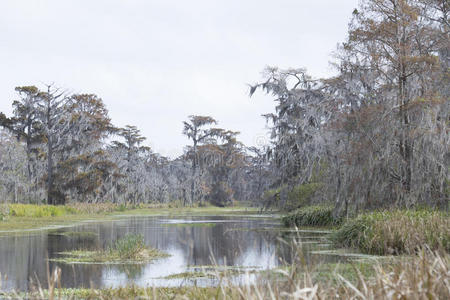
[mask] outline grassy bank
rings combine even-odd
[[[353,248],[367,254],[382,255],[415,254],[419,248],[428,247],[433,250],[441,250],[450,252],[450,216],[448,212],[422,209],[423,210],[401,210],[370,212],[366,212],[344,222],[343,219],[336,219],[333,215],[333,206],[307,206],[299,209],[283,217],[282,221],[285,226],[308,227],[338,227],[331,237],[336,247]]]
[[[200,207],[195,207],[175,208],[168,205],[120,205],[107,203],[101,204],[94,204],[83,203],[63,206],[35,205],[14,204],[2,205],[0,221],[0,235],[24,233],[46,229],[53,229],[61,227],[71,226],[88,221],[105,221],[127,216],[173,216],[226,215],[253,215],[258,213],[258,209],[237,206],[222,208],[212,206]]]
[[[333,215],[333,206],[316,205],[318,206],[308,206],[300,208],[293,212],[283,217],[282,221],[285,226],[295,226],[299,227],[316,226],[325,227],[334,226],[338,225],[341,221],[340,219],[336,219]]]
[[[413,254],[417,252],[419,248],[426,246],[433,250],[442,250],[450,252],[450,218],[448,213],[444,212],[425,210],[398,210],[394,211],[372,212],[362,214],[355,218],[348,221],[337,231],[331,236],[337,246],[355,248],[365,253],[378,255],[401,254]]]

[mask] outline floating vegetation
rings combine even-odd
[[[106,250],[91,251],[85,250],[76,250],[58,253],[64,257],[51,259],[52,261],[70,264],[96,263],[113,264],[136,264],[145,263],[155,259],[166,257],[169,255],[168,254],[157,249],[146,246],[142,235],[128,235],[123,238],[118,240]]]
[[[94,232],[82,231],[58,231],[56,232],[52,232],[48,234],[50,235],[63,236],[69,238],[89,239],[95,240],[98,236],[98,234]]]
[[[217,225],[217,223],[205,222],[190,222],[188,223],[167,223],[163,224],[163,226],[172,227],[213,227]]]
[[[300,208],[293,212],[283,217],[282,221],[285,226],[299,226],[297,227],[306,226],[335,226],[340,224],[342,220],[340,218],[336,218],[333,214],[334,207],[330,205],[318,205],[314,206],[307,206]]]
[[[338,250],[327,250],[311,251],[311,254],[322,255],[330,255],[343,257],[358,258],[363,258],[367,259],[372,258],[377,258],[377,256],[364,254],[358,253],[353,253],[344,251],[346,250],[340,249]]]
[[[231,266],[223,266],[208,265],[204,266],[189,266],[185,272],[178,273],[169,275],[161,278],[162,279],[190,279],[209,278],[213,279],[216,278],[225,277],[236,276],[244,274],[252,274],[256,273],[260,271],[258,267]]]
[[[214,274],[212,273],[196,271],[187,271],[185,272],[173,274],[163,277],[159,278],[162,279],[170,280],[173,279],[190,279],[209,278],[215,278]]]

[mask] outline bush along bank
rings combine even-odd
[[[341,223],[341,218],[337,218],[333,216],[333,206],[327,205],[319,205],[315,206],[308,206],[300,208],[282,218],[282,223],[286,226],[298,226],[296,227],[305,226],[335,226]]]
[[[355,218],[349,220],[330,236],[337,247],[355,248],[367,254],[382,255],[414,254],[421,248],[427,247],[433,250],[439,250],[450,252],[450,215],[446,212],[430,210],[397,210],[393,211],[387,211],[363,213]]]

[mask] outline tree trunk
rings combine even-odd
[[[194,140],[193,153],[193,160],[191,178],[191,198],[190,205],[192,206],[194,202],[195,186],[195,177],[197,165],[197,144],[196,140]]]
[[[53,190],[54,181],[53,174],[53,151],[52,146],[51,139],[49,136],[47,145],[48,149],[47,168],[47,204],[49,204],[53,205],[54,203],[53,194],[52,196]]]

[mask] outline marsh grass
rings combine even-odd
[[[124,212],[129,210],[142,209],[147,207],[143,204],[122,203],[120,204],[114,203],[82,203],[78,202],[76,203],[72,203],[65,205],[80,214],[101,214],[117,212]]]
[[[112,246],[108,248],[107,252],[108,252],[110,256],[116,256],[122,259],[138,259],[146,248],[143,235],[128,235],[123,238],[116,241]]]
[[[170,208],[166,205],[155,205],[151,204],[137,207],[133,206],[127,206],[125,213],[119,205],[113,204],[84,204],[82,203],[72,206],[69,203],[68,207],[75,210],[75,214],[71,214],[48,216],[41,216],[44,214],[36,214],[34,218],[33,213],[25,213],[25,217],[13,216],[9,213],[9,204],[5,205],[7,213],[4,221],[0,221],[0,235],[19,234],[26,234],[30,231],[35,231],[74,226],[83,221],[93,221],[112,220],[117,218],[133,216],[226,216],[233,215],[246,216],[250,217],[255,216],[260,216],[257,208],[237,207],[228,207],[224,208],[212,207],[186,208],[180,209]],[[273,215],[264,216],[272,219]],[[33,206],[28,206],[33,210]],[[40,206],[45,207],[45,205]]]
[[[414,254],[421,248],[426,246],[433,250],[441,250],[450,252],[450,218],[448,213],[444,212],[429,210],[398,210],[394,211],[387,211],[366,213],[348,221],[337,231],[330,236],[337,247],[355,248],[365,253],[378,255],[401,254]]]
[[[309,299],[313,300],[326,299],[379,299],[383,300],[400,299],[450,299],[450,283],[449,254],[440,254],[427,249],[419,250],[418,255],[403,257],[391,257],[386,260],[362,261],[356,261],[352,263],[320,265],[306,265],[299,245],[292,265],[285,268],[280,268],[259,278],[255,281],[246,280],[241,284],[235,285],[231,284],[231,275],[220,273],[214,275],[218,280],[218,285],[213,287],[206,287],[190,286],[171,288],[143,288],[132,285],[118,288],[108,288],[99,290],[91,289],[60,289],[59,279],[61,275],[60,269],[56,268],[49,278],[49,288],[45,290],[40,285],[27,294],[5,293],[4,296],[16,299],[167,299],[246,299],[254,300],[271,299]]]
[[[118,240],[105,250],[98,250],[94,251],[86,250],[75,250],[58,253],[63,257],[51,259],[51,261],[68,264],[91,263],[120,264],[135,264],[144,263],[156,259],[166,257],[169,255],[155,248],[146,246],[142,235],[128,235],[123,238]]]
[[[15,217],[31,217],[35,218],[48,217],[62,216],[72,214],[76,214],[77,212],[76,210],[70,207],[64,206],[43,205],[25,204],[9,204],[9,215]]]
[[[30,217],[34,218],[51,217],[79,214],[102,214],[116,212],[123,212],[128,210],[141,209],[146,207],[143,205],[123,204],[105,203],[73,203],[61,206],[28,204],[13,204],[1,205],[6,207],[7,215],[14,217]],[[4,210],[0,206],[0,215],[2,215]]]
[[[308,206],[300,208],[293,212],[287,215],[282,218],[282,223],[286,226],[296,226],[300,227],[307,226],[313,226],[326,227],[335,226],[341,223],[341,219],[333,217],[333,206],[318,205],[314,206]]]

